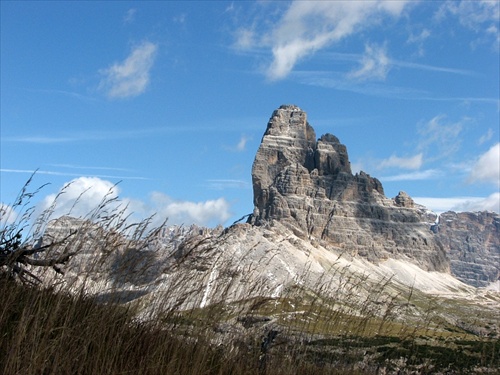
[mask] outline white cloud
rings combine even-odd
[[[390,60],[387,56],[387,48],[385,43],[383,46],[371,45],[366,44],[365,47],[365,53],[361,61],[361,66],[359,69],[352,71],[348,74],[348,77],[363,80],[375,79],[376,80],[385,80],[387,74],[390,69]]]
[[[229,203],[223,198],[201,202],[182,201],[174,200],[163,193],[155,192],[151,194],[151,202],[156,209],[159,216],[168,218],[168,224],[188,224],[195,223],[201,225],[213,226],[219,224],[223,224],[231,216]]]
[[[498,143],[493,146],[486,152],[480,156],[472,168],[472,170],[469,176],[469,181],[477,183],[478,182],[483,182],[495,184],[495,185],[500,187],[500,143]]]
[[[427,197],[413,197],[415,202],[422,205],[435,212],[440,213],[448,211],[462,212],[466,211],[470,212],[479,211],[491,211],[500,213],[500,193],[494,193],[486,197],[447,197],[443,198]]]
[[[103,77],[98,88],[105,92],[109,98],[122,98],[133,97],[142,94],[146,89],[150,81],[150,71],[153,65],[158,47],[156,44],[146,41],[133,49],[128,57],[123,62],[114,64],[108,68],[100,71]]]
[[[45,197],[37,207],[37,214],[54,206],[51,219],[65,215],[87,218],[105,201],[109,202],[100,213],[111,212],[118,212],[122,209],[125,216],[130,215],[132,221],[140,221],[154,215],[152,225],[160,225],[168,218],[168,224],[190,224],[194,223],[204,226],[214,226],[223,223],[231,217],[230,204],[223,198],[197,202],[175,200],[165,194],[158,192],[152,193],[148,201],[143,201],[119,196],[120,190],[116,185],[108,181],[95,177],[79,177],[64,185],[57,194],[52,194]]]
[[[423,153],[420,153],[414,156],[406,158],[400,157],[393,155],[387,159],[382,160],[378,165],[379,169],[394,167],[405,169],[418,169],[422,166],[423,162]]]
[[[79,177],[63,185],[57,194],[53,194],[46,196],[38,206],[36,210],[40,212],[49,209],[53,206],[53,212],[51,216],[54,218],[65,215],[69,215],[77,217],[86,217],[94,211],[99,205],[103,203],[103,199],[117,199],[119,192],[118,187],[109,181],[103,180],[97,177]],[[117,208],[116,204],[112,203],[108,208]]]
[[[284,78],[291,72],[296,63],[305,57],[352,34],[364,29],[379,21],[382,17],[387,16],[399,17],[408,1],[391,1],[375,0],[373,1],[293,1],[273,30],[269,33],[262,36],[261,42],[271,47],[273,58],[266,72],[268,78],[275,80]]]
[[[459,203],[452,208],[452,210],[457,211],[468,211],[472,212],[477,211],[491,211],[495,212],[500,213],[500,193],[496,192],[485,198],[477,199],[478,200],[472,199],[464,199],[464,201]]]
[[[430,170],[418,171],[409,173],[405,173],[391,176],[382,177],[379,179],[383,182],[405,181],[409,181],[426,180],[433,179],[438,177],[442,174],[439,170],[433,169],[428,169]]]

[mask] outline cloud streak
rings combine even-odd
[[[413,172],[383,177],[379,178],[383,182],[408,181],[428,180],[437,178],[442,175],[442,172],[436,169],[430,169],[426,170]]]
[[[2,173],[9,173],[32,174],[34,173],[42,175],[49,175],[67,177],[77,177],[82,175],[82,173],[61,172],[57,171],[40,170],[32,171],[34,170],[17,169],[13,169],[1,168],[0,171]],[[149,178],[138,176],[121,176],[111,175],[93,174],[92,172],[91,176],[99,178],[109,178],[123,180],[150,180]]]
[[[212,180],[207,180],[207,187],[210,189],[218,190],[233,189],[249,189],[251,186],[247,181],[230,179],[210,179]]]
[[[148,41],[145,41],[133,49],[128,57],[122,63],[116,63],[105,69],[99,70],[102,77],[98,88],[105,93],[110,99],[116,99],[134,97],[144,93],[150,82],[150,72],[155,60],[158,48],[157,45]]]

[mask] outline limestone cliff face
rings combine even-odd
[[[464,283],[478,287],[484,287],[500,278],[500,215],[490,212],[463,212],[459,213],[447,212],[440,215],[439,222],[435,229],[438,238],[446,249],[450,262],[451,274]]]
[[[449,271],[449,263],[445,249],[431,230],[431,223],[436,219],[423,207],[416,205],[408,195],[402,192],[394,199],[386,199],[381,182],[365,173],[352,174],[346,147],[334,135],[326,134],[316,140],[315,132],[307,120],[306,113],[296,106],[282,106],[272,114],[253,165],[252,174],[254,193],[254,212],[250,222],[260,226],[277,220],[299,236],[324,243],[350,255],[364,257],[371,261],[376,262],[389,258],[410,259],[426,270]]]
[[[323,135],[318,141],[314,130],[307,121],[306,113],[296,106],[282,106],[273,113],[270,120],[255,159],[252,170],[252,176],[254,191],[255,218],[259,221],[280,218],[289,214],[286,202],[280,202],[280,197],[293,195],[332,200],[349,200],[353,199],[370,200],[373,191],[383,195],[383,188],[379,181],[363,173],[353,176],[351,170],[346,147],[334,136],[330,134]]]

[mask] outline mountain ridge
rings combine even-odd
[[[236,223],[226,228],[162,227],[150,236],[132,239],[124,234],[102,230],[107,226],[80,219],[62,217],[49,223],[39,246],[48,245],[79,231],[74,245],[65,243],[59,246],[78,246],[79,251],[64,268],[65,275],[54,275],[76,292],[83,290],[103,301],[111,300],[133,305],[139,320],[156,319],[173,311],[199,311],[216,305],[227,312],[228,323],[236,324],[254,313],[254,301],[264,301],[260,312],[270,324],[290,319],[298,305],[307,310],[310,305],[348,316],[362,316],[383,321],[390,316],[395,324],[417,324],[431,311],[442,324],[436,330],[455,329],[498,336],[500,329],[495,322],[500,304],[498,273],[500,217],[493,213],[443,213],[438,217],[413,201],[406,193],[401,192],[394,198],[387,198],[379,181],[364,173],[352,175],[346,147],[334,136],[328,134],[316,140],[313,128],[307,122],[305,113],[297,107],[286,106],[273,113],[256,156],[252,171],[255,209],[246,223]],[[294,305],[284,310],[278,308],[283,303]]]

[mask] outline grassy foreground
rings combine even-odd
[[[500,342],[496,340],[473,340],[455,339],[451,336],[442,339],[417,337],[375,336],[312,336],[283,331],[249,331],[246,338],[234,334],[233,341],[221,342],[213,325],[202,324],[198,314],[196,318],[197,324],[193,324],[194,315],[172,322],[137,322],[130,308],[115,304],[103,305],[84,295],[68,295],[62,292],[19,284],[2,276],[0,280],[0,293],[2,300],[0,307],[0,373],[5,374],[237,374],[362,374],[379,373],[382,369],[387,373],[444,373],[448,374],[477,373],[498,373]]]
[[[34,243],[38,236],[36,230],[23,242],[20,234],[29,218],[30,210],[17,221],[0,228],[0,374],[12,375],[51,374],[236,374],[280,375],[291,374],[453,374],[500,373],[500,341],[497,335],[484,336],[442,320],[433,310],[449,308],[453,312],[464,307],[444,304],[429,305],[428,296],[406,291],[388,299],[384,298],[386,283],[375,289],[361,302],[355,286],[337,290],[345,294],[343,301],[357,306],[354,310],[339,305],[339,300],[322,298],[321,290],[291,291],[277,298],[258,298],[228,303],[222,302],[190,310],[166,309],[149,320],[137,319],[142,304],[154,303],[146,298],[133,303],[90,296],[84,285],[76,288],[41,281],[35,269],[42,267],[56,273],[62,272],[60,267],[75,255],[86,251],[83,245],[87,244],[93,249],[98,243],[105,249],[106,257],[112,259],[128,244],[113,234],[129,227],[121,215],[123,211],[106,211],[106,205],[115,201],[105,199],[96,211],[89,215],[90,222],[98,223],[102,231],[89,230],[96,242],[89,242],[83,229],[49,245],[36,248],[25,243]],[[147,275],[148,269],[141,268],[143,261],[124,252],[120,262],[110,262],[127,276],[138,267]],[[398,311],[418,304],[425,313],[413,321],[406,321]],[[146,225],[138,224],[131,238],[146,245],[155,236],[145,234]],[[25,200],[33,196],[24,187],[15,206],[26,207]],[[96,258],[93,271],[101,271],[105,260]],[[50,215],[42,215],[38,223],[43,227]],[[385,302],[385,314],[377,314]],[[496,317],[487,317],[494,325]],[[191,282],[183,278],[180,283]]]

